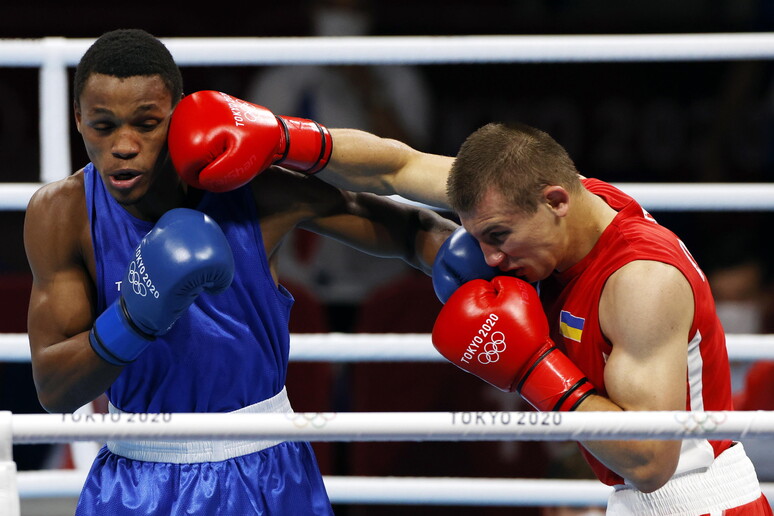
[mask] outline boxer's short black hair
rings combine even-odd
[[[92,74],[102,74],[122,78],[159,75],[170,92],[175,105],[182,96],[183,90],[183,82],[181,73],[171,54],[161,41],[144,30],[138,29],[119,29],[105,33],[96,40],[83,55],[76,69],[73,87],[73,97],[77,106],[86,82]]]

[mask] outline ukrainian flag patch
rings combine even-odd
[[[577,342],[580,342],[585,321],[585,319],[572,315],[570,312],[562,310],[560,314],[560,329],[561,333],[564,337]]]

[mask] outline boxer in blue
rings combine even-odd
[[[167,138],[173,112],[183,96],[182,75],[162,42],[141,30],[119,30],[104,34],[88,49],[75,70],[73,112],[91,163],[67,178],[44,186],[32,197],[26,213],[24,243],[34,280],[28,322],[34,377],[40,403],[50,412],[70,412],[106,393],[114,412],[291,412],[284,387],[289,350],[288,316],[294,299],[278,281],[277,249],[291,230],[302,228],[335,237],[371,254],[401,258],[428,273],[439,246],[457,226],[437,213],[371,195],[341,190],[305,173],[322,169],[331,158],[329,133],[315,123],[279,117],[287,147],[271,161],[282,167],[241,162],[222,173],[239,173],[240,166],[262,168],[261,174],[220,189],[211,182],[197,187],[181,177],[168,157]],[[297,515],[332,514],[332,509],[309,443],[252,441],[159,443],[152,441],[108,441],[97,457],[85,483],[77,508],[77,515]],[[177,131],[187,132],[184,118],[177,119]]]

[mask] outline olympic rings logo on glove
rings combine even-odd
[[[505,335],[503,332],[498,331],[491,334],[491,340],[483,346],[483,351],[477,355],[478,361],[484,365],[497,362],[500,357],[500,353],[506,350]]]
[[[158,299],[160,295],[149,275],[143,260],[142,251],[141,246],[138,246],[135,252],[135,258],[130,262],[127,274],[127,280],[132,286],[134,293],[145,298],[149,292],[153,297]]]
[[[140,274],[137,270],[137,266],[135,261],[132,261],[129,266],[129,269],[127,275],[128,282],[130,283],[135,294],[144,297],[147,295],[147,289],[145,285],[141,280]]]

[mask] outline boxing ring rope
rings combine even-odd
[[[335,504],[443,505],[466,506],[543,506],[548,499],[553,503],[579,506],[604,505],[612,489],[596,481],[584,480],[553,480],[482,478],[396,477],[340,477],[327,475],[323,478],[330,500]],[[21,498],[74,497],[79,494],[86,476],[86,471],[47,471],[25,472],[18,472],[18,489]]]
[[[691,438],[742,439],[774,437],[774,411],[749,412],[644,412],[610,413],[464,412],[238,414],[51,414],[13,415],[8,412],[0,412],[1,441],[13,440],[16,444],[138,438],[206,440],[229,439],[275,439],[321,441],[491,441],[512,440],[539,441],[604,440],[644,438],[661,440]],[[594,481],[576,481],[470,478],[366,477],[337,477],[325,476],[333,503],[413,503],[455,505],[542,505],[546,503],[574,505],[604,505],[610,489]],[[19,472],[18,488],[21,497],[76,496],[85,477],[85,471],[55,472]],[[774,486],[765,484],[764,492],[774,492]]]
[[[162,38],[179,64],[185,66],[277,64],[405,64],[548,62],[627,62],[767,59],[774,55],[774,33],[762,32],[727,33],[599,35],[491,35],[326,37],[280,37]],[[73,67],[94,39],[49,37],[37,39],[0,39],[0,66],[37,66],[46,61],[59,61]]]
[[[774,183],[662,183],[646,184],[642,183],[613,183],[635,199],[645,208],[652,211],[770,211],[774,209]],[[45,183],[0,183],[0,211],[25,211],[31,195]],[[399,196],[391,196],[400,200]]]
[[[513,479],[480,477],[369,477],[324,475],[323,480],[332,504],[448,505],[455,506],[509,506],[516,507],[558,505],[582,507],[587,506],[605,506],[612,489],[595,480]],[[21,499],[78,497],[88,472],[84,470],[43,470],[39,471],[22,471],[17,473],[18,494]],[[774,483],[761,483],[762,491],[770,500],[774,494]]]
[[[460,36],[333,38],[170,38],[163,40],[181,66],[260,66],[284,64],[429,64],[575,62],[629,62],[774,59],[774,33],[709,34],[528,36]],[[595,439],[634,438],[648,431],[647,438],[677,438],[721,434],[731,438],[774,438],[774,414],[766,412],[708,413],[628,413],[614,425],[623,432],[612,437],[610,414],[562,414],[560,423],[543,428],[527,425],[525,430],[494,424],[460,430],[449,425],[450,420],[463,427],[463,417],[474,421],[488,414],[493,422],[535,417],[537,413],[490,412],[484,413],[297,414],[282,421],[242,421],[246,428],[223,424],[225,415],[176,414],[166,428],[175,428],[179,421],[188,421],[179,433],[203,428],[198,418],[210,419],[206,438],[225,431],[257,436],[256,424],[284,439],[339,440],[345,437],[360,440],[578,440],[588,431]],[[495,478],[325,477],[325,483],[333,503],[365,503],[467,505],[605,505],[610,489],[596,481],[504,479]],[[37,40],[0,40],[0,67],[38,67],[40,84],[40,183],[0,183],[0,210],[24,211],[31,196],[40,185],[68,176],[70,103],[67,68],[74,66],[93,39],[44,38]],[[650,211],[691,211],[712,210],[770,211],[774,209],[774,184],[679,183],[655,184],[624,183],[616,185],[639,200]],[[442,361],[426,335],[325,334],[321,335],[295,334],[291,336],[291,361]],[[138,428],[110,415],[59,415],[0,415],[0,447],[7,459],[11,442],[78,442],[106,437],[118,427],[125,437]],[[78,496],[85,474],[84,470],[19,472],[16,476],[20,498]],[[774,357],[773,335],[728,335],[729,356],[733,360],[756,360]],[[30,361],[26,334],[0,334],[0,361]],[[365,436],[365,432],[374,419],[389,428],[399,427],[393,433],[381,428]],[[761,484],[765,495],[774,500],[774,484]],[[321,418],[326,422],[321,428],[310,428]],[[146,424],[140,432],[158,431]],[[307,421],[304,430],[292,422]],[[187,418],[197,417],[196,425]]]
[[[185,440],[247,440],[251,439],[323,442],[342,441],[375,442],[400,441],[567,441],[636,439],[669,440],[692,438],[731,439],[774,438],[774,411],[732,411],[682,412],[660,411],[606,412],[545,412],[484,411],[478,412],[406,412],[254,413],[70,414],[14,414],[0,411],[0,421],[9,417],[11,423],[0,422],[0,431],[10,431],[14,444],[65,443],[75,441],[95,441],[136,439]]]
[[[302,333],[292,334],[290,340],[290,361],[304,362],[447,362],[432,346],[430,334],[403,334],[341,333],[334,332],[322,334],[312,334]],[[729,359],[738,362],[774,359],[774,335],[748,334],[727,334],[727,344]],[[26,334],[0,334],[0,362],[30,362],[30,350]]]

